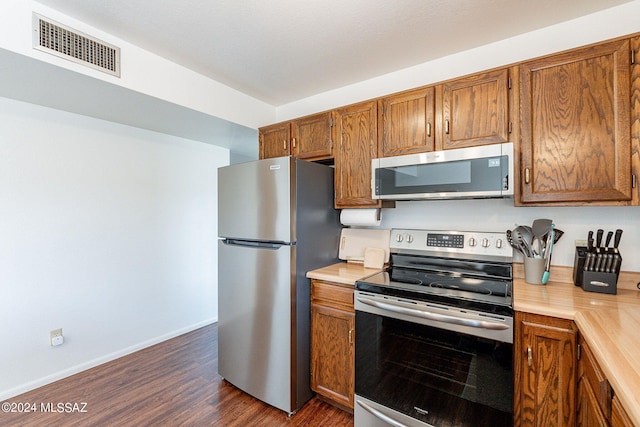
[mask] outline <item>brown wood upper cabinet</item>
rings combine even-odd
[[[380,100],[379,106],[381,130],[379,132],[379,142],[380,156],[385,157],[434,151],[435,147],[435,86],[428,87],[387,97]]]
[[[578,204],[582,202],[619,202],[616,204],[631,204],[632,194],[630,91],[631,50],[629,38],[595,45],[527,62],[520,67],[521,132],[521,193],[519,201],[523,204]]]
[[[380,100],[380,125],[379,140],[380,156],[384,157],[507,142],[513,139],[511,121],[517,118],[517,109],[510,109],[511,104],[515,104],[511,99],[511,69],[505,68],[460,78],[434,86],[430,86],[386,97]]]
[[[329,111],[297,119],[290,122],[285,122],[259,128],[259,140],[260,146],[259,155],[260,159],[290,155],[306,160],[320,160],[329,159],[333,156],[332,127],[332,113]]]
[[[262,159],[286,156],[290,154],[291,127],[289,122],[284,123],[279,123],[260,128],[259,131],[259,158]]]
[[[381,201],[372,199],[371,184],[372,169],[371,160],[376,157],[378,149],[377,136],[377,101],[373,100],[349,106],[335,110],[334,140],[336,140],[334,181],[335,191],[335,205],[337,209],[348,208],[381,207]]]
[[[440,131],[442,135],[442,149],[450,149],[507,142],[511,140],[510,130],[512,127],[510,123],[509,94],[511,83],[509,76],[509,69],[505,68],[462,78],[450,81],[442,84],[442,119]]]

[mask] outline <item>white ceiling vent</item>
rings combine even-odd
[[[107,73],[115,76],[120,77],[120,48],[114,46],[43,17],[33,13],[33,47],[37,49]]]

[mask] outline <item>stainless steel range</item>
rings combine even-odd
[[[355,427],[398,426],[513,426],[513,364],[512,250],[504,233],[393,229],[390,234],[391,263],[390,269],[357,282],[355,297],[356,322],[355,369]]]

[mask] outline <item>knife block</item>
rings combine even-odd
[[[585,291],[609,294],[617,294],[617,283],[623,258],[621,257],[614,272],[594,271],[585,271],[584,268],[587,256],[587,248],[582,246],[576,246],[576,250],[574,262],[574,284],[581,287]],[[607,251],[606,254],[613,254],[613,251]]]

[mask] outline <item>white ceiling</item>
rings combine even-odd
[[[272,105],[277,106],[435,59],[625,3],[630,0],[267,0],[36,0],[41,3],[108,33],[202,74]]]

